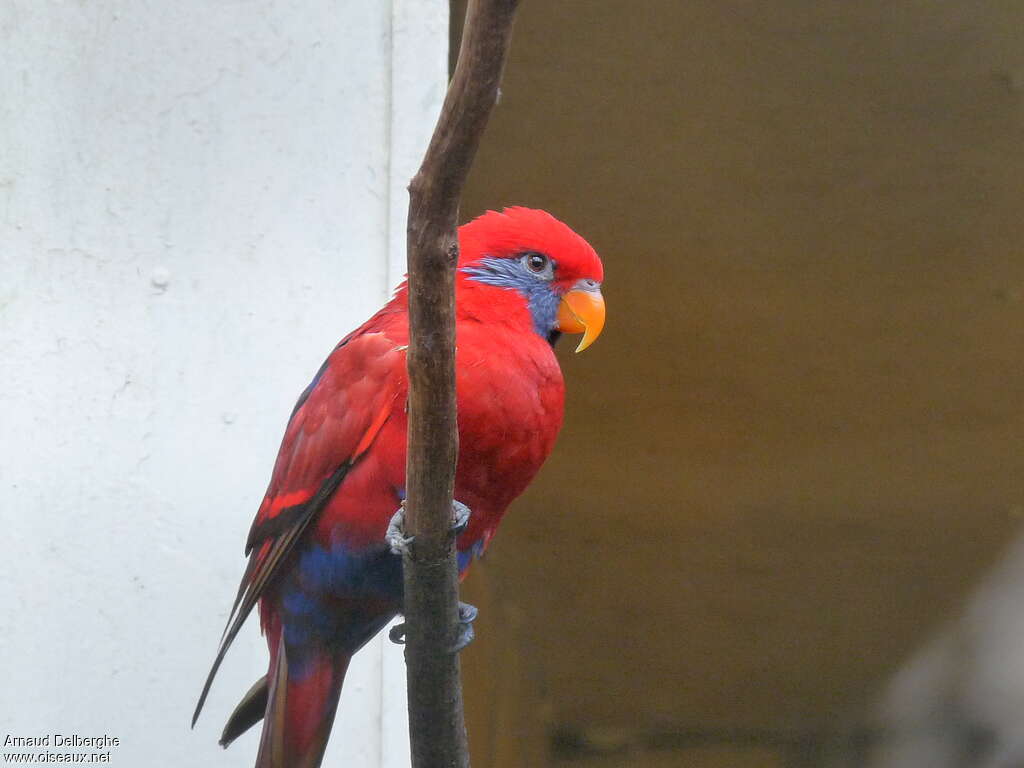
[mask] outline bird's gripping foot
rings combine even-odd
[[[478,610],[475,606],[464,602],[460,602],[458,608],[459,615],[457,636],[452,651],[458,653],[470,644],[474,640],[475,635],[472,623],[477,618]]]
[[[474,606],[464,602],[460,602],[458,608],[459,617],[457,635],[452,651],[454,653],[460,652],[474,640],[475,636],[472,624],[478,614],[478,609]],[[396,644],[405,644],[406,624],[403,622],[392,627],[389,633],[389,639]]]
[[[389,637],[390,641],[401,646],[405,644],[406,625],[404,621],[392,627],[389,631]]]
[[[456,538],[463,533],[468,526],[470,520],[471,512],[468,506],[456,500],[453,500],[453,510],[454,520],[451,529],[452,538]]]
[[[392,553],[401,557],[407,553],[415,537],[406,537],[404,531],[405,501],[401,505],[390,520],[385,536],[386,541]],[[478,609],[470,604],[459,602],[458,632],[452,652],[459,652],[473,641],[474,635],[472,624],[478,613]],[[471,515],[470,508],[458,501],[453,499],[453,523],[449,534],[456,539],[468,526]],[[405,622],[393,626],[389,632],[389,639],[396,644],[404,644],[406,631]]]
[[[414,536],[405,536],[404,530],[405,516],[405,501],[403,500],[399,508],[392,517],[386,530],[385,539],[393,554],[401,556],[408,552],[414,540]],[[452,503],[454,520],[450,531],[453,538],[458,537],[468,526],[471,515],[470,508],[454,499]]]
[[[415,537],[410,536],[406,537],[404,533],[405,513],[405,501],[403,500],[401,504],[390,520],[385,535],[385,539],[393,555],[402,556],[407,553]]]

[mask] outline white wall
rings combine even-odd
[[[0,737],[79,733],[117,736],[112,766],[247,766],[254,762],[255,731],[223,753],[215,742],[230,708],[265,667],[266,651],[254,620],[234,644],[194,733],[187,725],[241,573],[243,540],[262,495],[290,407],[335,342],[380,305],[403,270],[405,190],[440,106],[446,74],[447,2],[433,0],[3,0],[0,9],[0,484],[6,563],[0,574]],[[326,764],[407,766],[402,662],[399,649],[381,642],[365,650],[350,675]]]

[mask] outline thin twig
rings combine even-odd
[[[460,194],[497,96],[518,0],[471,0],[455,72],[424,161],[409,187],[408,248],[410,340],[407,356],[409,379],[409,407],[405,531],[415,538],[404,559],[405,605],[410,727],[413,768],[469,768],[457,652],[452,652],[456,639],[458,611],[458,579],[454,545],[451,534],[453,488],[458,447],[454,361],[455,347],[454,273],[458,255],[456,228]]]

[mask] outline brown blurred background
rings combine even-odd
[[[865,738],[858,719],[891,674],[965,603],[972,588],[1024,522],[1024,369],[1024,4],[1014,1],[709,0],[523,2],[503,91],[464,197],[462,218],[511,203],[548,208],[591,240],[605,260],[608,323],[601,340],[581,357],[560,348],[568,389],[566,426],[555,453],[467,584],[468,599],[482,606],[477,642],[464,656],[474,767],[817,766],[838,750],[854,764]],[[452,2],[455,41],[466,4]]]

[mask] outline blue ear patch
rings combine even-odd
[[[490,285],[516,290],[526,299],[533,320],[535,331],[546,339],[551,335],[555,328],[559,298],[552,289],[548,281],[539,278],[528,271],[518,259],[486,256],[472,264],[462,267],[462,271],[473,280]]]

